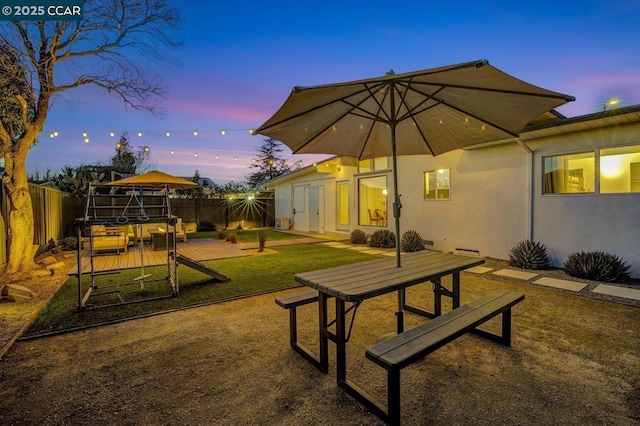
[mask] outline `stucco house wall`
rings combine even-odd
[[[526,238],[528,215],[527,202],[528,196],[526,168],[527,164],[527,153],[515,143],[510,145],[467,151],[458,150],[435,157],[427,156],[404,156],[399,158],[399,186],[402,204],[401,233],[411,229],[417,230],[426,240],[433,241],[433,249],[445,251],[454,251],[458,249],[478,251],[479,255],[500,258],[507,258],[509,248],[519,241]],[[423,172],[449,168],[451,175],[450,200],[425,200],[423,196]]]
[[[558,266],[562,265],[568,254],[578,251],[603,251],[615,254],[623,258],[632,268],[632,275],[640,277],[640,193],[593,194],[595,193],[574,194],[543,195],[543,186],[542,165],[544,156],[592,151],[597,149],[640,144],[640,122],[607,129],[597,129],[550,137],[527,142],[534,152],[535,175],[534,179],[535,193],[533,225],[533,233],[534,239],[545,243],[554,264]]]

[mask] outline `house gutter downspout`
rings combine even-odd
[[[527,228],[526,232],[529,240],[534,241],[534,206],[535,198],[534,183],[535,179],[534,174],[535,173],[533,152],[527,144],[518,137],[514,140],[527,152],[529,163],[529,169],[527,186],[529,191],[527,215]]]

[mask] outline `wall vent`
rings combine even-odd
[[[480,253],[479,250],[462,248],[457,248],[454,250],[454,254],[464,255],[469,256],[480,257]]]

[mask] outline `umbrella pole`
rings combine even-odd
[[[400,229],[400,223],[401,207],[400,196],[398,188],[397,165],[396,140],[396,132],[395,113],[391,121],[392,166],[392,171],[394,187],[394,197],[393,210],[395,226],[396,263],[397,267],[401,267]],[[398,300],[398,309],[396,313],[397,319],[397,334],[404,332],[403,306],[405,305],[405,289],[400,289],[397,294]],[[392,112],[395,112],[395,106],[393,101],[394,97],[392,91],[391,102],[391,108]]]

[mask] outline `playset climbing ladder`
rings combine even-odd
[[[168,186],[133,186],[95,185],[89,184],[87,190],[87,198],[83,217],[77,218],[74,222],[79,243],[77,251],[78,267],[78,311],[98,307],[88,301],[93,296],[116,293],[121,303],[134,303],[125,301],[120,296],[120,285],[140,284],[142,290],[145,283],[152,275],[144,272],[144,239],[140,228],[142,224],[157,223],[165,229],[176,225],[177,219],[171,212]],[[93,239],[98,236],[93,233],[97,225],[118,229],[128,233],[128,225],[139,227],[137,234],[140,253],[140,275],[131,282],[108,285],[98,285],[97,278],[103,275],[120,274],[120,268],[110,271],[95,271],[94,258],[102,255],[94,251]],[[148,300],[175,296],[179,294],[176,254],[176,239],[175,232],[169,232],[167,236],[167,272],[165,280],[169,281],[171,292],[166,295],[143,299]],[[89,266],[90,284],[87,290],[83,293],[82,278],[83,274],[82,253],[82,236],[89,238]]]

